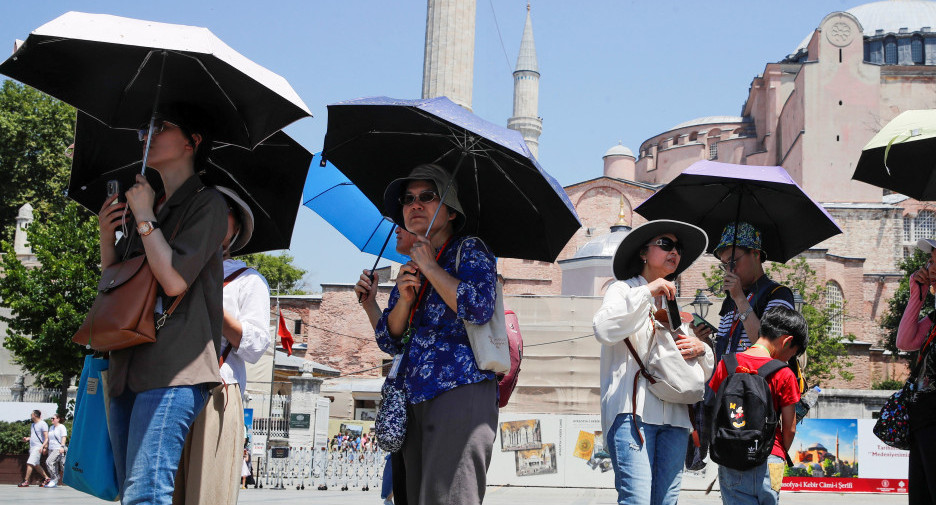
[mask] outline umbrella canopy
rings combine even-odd
[[[761,231],[764,250],[769,260],[784,263],[804,250],[842,231],[824,208],[811,199],[792,179],[782,167],[738,165],[699,160],[636,208],[636,212],[648,219],[673,219],[697,225],[705,231],[709,238],[708,252],[712,252],[719,242],[724,225],[739,220],[749,222]]]
[[[198,174],[205,184],[226,186],[234,190],[250,206],[254,216],[254,230],[251,240],[236,254],[244,254],[288,248],[301,198],[301,190],[313,155],[283,132],[278,132],[252,150],[228,144],[215,143],[209,157],[207,168]],[[94,212],[98,212],[106,197],[106,185],[109,180],[119,180],[121,192],[129,188],[140,169],[143,144],[139,140],[135,131],[110,128],[80,111],[78,115],[68,196]],[[147,167],[147,178],[159,193],[163,186],[155,170]]]
[[[394,247],[395,243],[391,243],[385,248],[386,240],[394,233],[395,224],[384,216],[353,183],[332,164],[327,162],[322,166],[321,154],[317,153],[314,157],[305,182],[302,200],[304,205],[318,214],[363,252],[381,256],[399,263],[404,263],[409,260],[408,256],[397,253]]]
[[[444,97],[422,100],[401,100],[382,97],[355,100],[329,105],[328,127],[322,156],[336,165],[378,208],[382,207],[385,188],[395,179],[406,176],[415,166],[425,163],[436,163],[456,173],[460,201],[467,217],[464,233],[481,236],[497,256],[553,262],[572,235],[581,227],[573,206],[559,183],[543,170],[531,154],[519,132],[487,122]]]
[[[902,113],[885,125],[864,147],[852,178],[861,181],[906,195],[919,200],[928,201],[936,200],[936,110],[910,110]]]
[[[0,67],[0,72],[70,104],[112,127],[137,128],[149,119],[156,103],[188,102],[198,104],[209,112],[217,124],[215,140],[252,147],[295,120],[312,114],[284,78],[260,66],[233,50],[205,28],[153,22],[107,15],[68,12],[35,30]]]

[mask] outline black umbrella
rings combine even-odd
[[[842,231],[824,208],[810,198],[792,179],[782,167],[737,165],[700,160],[688,168],[659,191],[640,204],[635,211],[648,219],[673,219],[697,225],[705,231],[709,238],[709,253],[718,245],[724,226],[731,222],[746,221],[761,231],[764,251],[769,260],[784,263],[804,250]]]
[[[894,191],[922,201],[936,201],[936,110],[910,110],[900,114],[881,129],[868,143],[863,149],[852,178],[879,187]]]
[[[459,188],[459,199],[467,216],[465,232],[480,236],[498,257],[522,258],[552,262],[581,225],[571,202],[560,184],[543,170],[531,154],[519,132],[489,123],[444,97],[422,100],[401,100],[383,97],[355,100],[329,105],[328,127],[322,155],[350,179],[379,209],[383,209],[385,189],[393,179],[407,176],[411,169],[422,163],[437,163],[454,172]]]
[[[303,186],[313,155],[282,131],[278,132],[252,150],[228,144],[215,143],[209,156],[208,167],[198,174],[205,184],[226,186],[234,190],[251,207],[255,224],[252,239],[236,254],[244,254],[289,248],[296,216],[301,202]],[[96,214],[107,197],[106,187],[108,180],[118,180],[122,192],[131,186],[140,170],[143,146],[135,131],[110,128],[80,111],[78,116],[70,182],[67,195]],[[147,167],[146,176],[157,192],[161,191],[162,183],[155,170]]]
[[[252,148],[272,134],[298,119],[311,115],[307,107],[284,78],[262,67],[233,50],[205,28],[154,22],[106,15],[69,12],[35,29],[9,58],[0,65],[0,72],[70,104],[112,127],[137,128],[148,120],[161,104],[178,102],[195,103],[212,115],[218,125],[214,139]]]

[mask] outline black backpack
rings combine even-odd
[[[727,375],[717,391],[711,423],[710,453],[712,461],[729,468],[743,471],[763,464],[771,453],[774,444],[776,428],[779,422],[779,414],[774,407],[774,403],[767,378],[788,365],[780,360],[773,359],[760,367],[756,374],[735,372],[738,365],[736,355],[732,354],[723,357]]]

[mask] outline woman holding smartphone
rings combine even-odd
[[[191,104],[163,106],[151,130],[148,124],[140,130],[140,141],[150,138],[148,165],[159,172],[165,194],[157,195],[144,176],[136,175],[136,183],[125,192],[127,203],[112,204],[118,195],[107,198],[99,214],[102,268],[143,253],[159,285],[156,318],[181,296],[175,310],[157,330],[156,342],[111,352],[108,385],[111,398],[108,421],[122,503],[171,504],[175,476],[188,430],[206,402],[210,387],[220,382],[217,357],[222,335],[222,245],[227,229],[227,207],[220,193],[204,186],[195,172],[207,160],[210,143],[210,123],[204,113]],[[126,234],[117,239],[116,231],[126,225]],[[132,222],[125,210],[132,211]]]
[[[909,504],[914,505],[936,505],[936,421],[936,355],[931,347],[922,353],[922,366],[914,384],[913,400],[909,408],[910,421],[908,487]],[[896,345],[901,351],[923,351],[930,338],[934,323],[935,311],[921,318],[919,316],[927,291],[931,292],[936,282],[936,239],[920,239],[916,246],[931,257],[926,265],[912,274],[909,285],[910,293],[898,330]]]

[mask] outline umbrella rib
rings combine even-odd
[[[209,160],[210,164],[222,172],[229,176],[229,177],[256,206],[256,208],[262,212],[266,217],[272,220],[272,218],[267,211],[244,185],[228,170],[218,165],[213,161]]]
[[[192,56],[177,51],[161,50],[159,52],[166,52],[193,60],[199,65],[225,99],[240,117],[240,110],[233,100],[211,72],[207,68],[201,60]],[[125,87],[121,95],[121,103],[142,72],[143,68],[145,67],[156,50],[150,50],[147,54]],[[249,138],[249,130],[245,122],[241,120],[240,125]]]
[[[303,206],[308,204],[317,198],[334,189],[338,187],[345,186],[353,186],[352,182],[340,182],[342,183],[335,184],[320,192],[311,198],[303,202]]]

